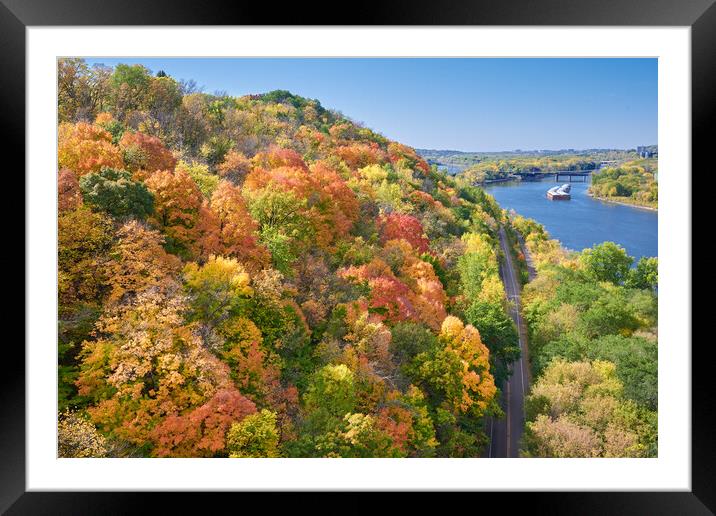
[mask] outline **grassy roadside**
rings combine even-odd
[[[505,231],[508,241],[511,253],[516,265],[520,284],[522,286],[526,285],[529,281],[529,272],[527,263],[517,232],[514,227],[510,224],[508,218],[508,223],[504,225]]]

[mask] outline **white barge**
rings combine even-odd
[[[551,200],[568,200],[572,198],[570,193],[571,189],[571,184],[565,184],[561,186],[557,186],[550,188],[547,192],[547,198]]]

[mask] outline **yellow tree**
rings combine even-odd
[[[488,348],[483,344],[478,330],[471,325],[465,326],[461,320],[453,316],[448,316],[443,322],[440,334],[440,339],[445,345],[446,349],[459,357],[462,365],[462,371],[461,380],[462,388],[459,398],[454,398],[449,401],[463,413],[474,410],[481,414],[493,400],[496,393],[496,389],[493,377],[490,372]]]
[[[76,124],[61,123],[58,129],[58,164],[60,169],[66,168],[71,170],[79,177],[91,172],[98,172],[102,167],[117,168],[123,168],[123,162],[121,152],[117,147],[112,144],[112,137],[110,133],[96,125],[81,122]]]
[[[61,213],[58,218],[58,291],[61,305],[71,305],[78,302],[86,302],[95,303],[101,300],[104,294],[106,283],[106,273],[105,264],[111,244],[111,220],[103,214],[94,213],[84,206],[77,209]]]
[[[130,295],[135,295],[153,287],[165,288],[174,283],[173,278],[179,273],[180,261],[177,257],[167,253],[162,246],[164,238],[158,231],[150,229],[143,224],[135,220],[131,220],[123,225],[116,233],[117,241],[111,253],[111,259],[107,265],[108,280],[111,288],[109,302],[120,302]]]
[[[81,370],[77,383],[79,394],[92,400],[93,404],[87,410],[93,421],[103,433],[129,442],[141,447],[146,445],[152,440],[152,429],[167,416],[178,416],[205,403],[220,390],[232,387],[228,367],[210,353],[202,344],[194,325],[184,323],[183,315],[187,308],[183,296],[167,295],[152,289],[139,294],[128,302],[108,309],[99,320],[96,327],[96,340],[83,342]]]

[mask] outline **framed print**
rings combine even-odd
[[[596,3],[509,2],[509,11],[464,2],[441,12],[388,5],[358,14],[350,26],[284,11],[265,19],[256,7],[206,6],[199,12],[161,2],[98,9],[81,2],[3,2],[2,108],[10,148],[25,150],[26,337],[24,354],[18,351],[4,379],[0,508],[11,513],[137,510],[138,498],[122,491],[421,491],[520,492],[528,503],[550,504],[556,513],[595,512],[708,514],[714,508],[709,362],[691,337],[691,169],[706,166],[706,129],[713,117],[715,8],[708,2],[638,2],[612,10]]]

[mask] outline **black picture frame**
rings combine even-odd
[[[171,0],[93,2],[89,0],[0,0],[0,114],[5,130],[4,147],[20,158],[24,170],[25,134],[25,30],[27,26],[82,25],[279,25],[287,24],[368,25],[536,25],[609,26],[690,26],[692,50],[692,168],[706,171],[711,147],[709,128],[714,120],[716,84],[716,7],[713,0],[633,0],[626,2],[598,0],[521,0],[477,1],[462,0],[441,4],[422,0],[382,2],[375,5],[360,4],[351,14],[341,14],[335,3],[330,7],[303,3],[277,8],[266,3],[205,1],[200,3],[179,3]],[[711,423],[714,414],[712,368],[707,356],[707,341],[692,348],[692,492],[649,492],[583,493],[567,492],[531,493],[479,493],[482,502],[507,497],[527,503],[539,512],[556,514],[712,514],[716,507],[715,448]],[[25,492],[25,353],[15,341],[4,348],[5,364],[0,380],[0,512],[11,514],[85,514],[145,512],[147,496],[160,498],[166,512],[174,506],[187,510],[190,506],[184,494]],[[199,504],[235,495],[201,494]]]

